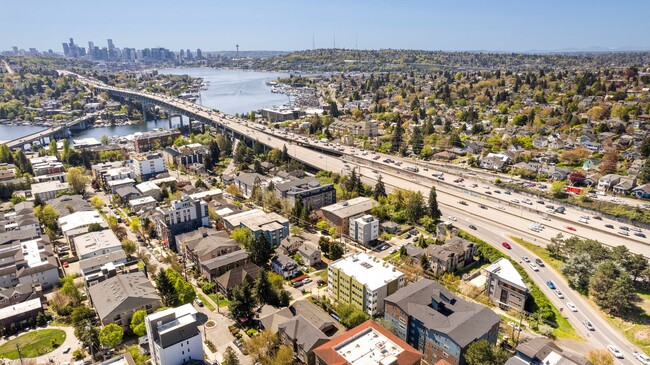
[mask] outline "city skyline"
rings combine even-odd
[[[37,6],[17,2],[6,4],[7,12],[13,14],[29,13],[35,27],[25,27],[23,18],[12,17],[0,23],[0,34],[12,34],[0,40],[0,50],[9,50],[16,46],[23,49],[33,48],[43,51],[50,49],[62,54],[61,42],[72,37],[84,48],[89,41],[103,46],[107,39],[113,39],[118,47],[146,48],[163,47],[176,51],[183,49],[211,51],[235,50],[238,43],[241,50],[267,50],[288,51],[321,48],[373,49],[388,48],[463,51],[498,51],[531,52],[537,51],[650,50],[650,24],[643,18],[650,10],[650,3],[627,0],[614,3],[601,1],[589,2],[581,0],[566,4],[557,0],[536,4],[527,4],[514,1],[503,1],[497,5],[468,0],[464,4],[414,1],[407,5],[390,3],[380,4],[365,2],[347,3],[337,0],[329,2],[326,6],[305,5],[294,1],[278,1],[271,4],[256,0],[241,4],[226,3],[216,4],[195,0],[188,3],[148,2],[129,3],[120,0],[105,4],[64,1],[53,4],[39,0]],[[52,14],[60,14],[65,9],[65,21],[52,21]],[[106,16],[119,8],[121,16]],[[154,31],[142,31],[147,27]]]

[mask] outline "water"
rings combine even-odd
[[[163,74],[185,74],[195,77],[199,77],[209,82],[208,90],[200,90],[201,99],[197,99],[197,103],[216,109],[229,114],[246,113],[266,107],[286,104],[289,100],[287,95],[272,93],[266,82],[282,77],[287,77],[288,74],[269,72],[264,72],[237,70],[220,70],[208,68],[188,68],[184,69],[162,69],[158,71]],[[112,136],[118,135],[122,136],[132,134],[136,132],[143,132],[157,128],[168,128],[168,120],[153,120],[142,123],[120,126],[91,128],[77,133],[71,138],[75,139],[86,138],[95,138],[99,141],[103,135]],[[14,126],[0,125],[0,141],[8,141],[46,129],[38,126]],[[179,126],[178,118],[174,118],[173,126]],[[182,122],[187,126],[187,118]]]

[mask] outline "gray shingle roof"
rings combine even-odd
[[[282,331],[300,347],[306,352],[309,352],[318,346],[328,341],[329,339],[322,331],[317,328],[302,316],[298,315],[279,325],[278,330]]]
[[[108,319],[111,321],[115,315],[139,308],[147,304],[160,301],[160,297],[151,283],[142,272],[133,272],[135,273],[121,274],[100,283],[90,286],[88,290],[90,296],[99,316],[101,320]]]

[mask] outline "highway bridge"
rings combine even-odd
[[[15,139],[6,143],[10,149],[15,149],[20,148],[25,149],[25,145],[32,144],[35,142],[39,142],[41,146],[46,145],[46,137],[49,140],[54,139],[58,139],[70,137],[71,130],[82,130],[87,128],[93,124],[98,114],[92,113],[62,124],[58,126],[49,128],[32,134]]]

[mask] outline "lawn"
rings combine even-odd
[[[563,262],[551,257],[546,249],[535,244],[526,241],[522,239],[511,236],[510,238],[514,241],[521,245],[533,253],[545,262],[545,264],[549,265],[555,269],[559,273],[561,273],[561,267],[563,266]],[[534,260],[534,257],[529,259]]]
[[[6,358],[14,360],[20,358],[16,346],[18,344],[20,348],[22,356],[28,358],[37,357],[49,353],[59,346],[65,341],[66,335],[64,331],[57,329],[45,329],[24,334],[0,346],[0,358]]]
[[[209,296],[220,308],[228,306],[230,302],[220,294],[218,299],[217,296],[215,293],[211,293],[213,294],[209,294]]]
[[[210,311],[215,311],[215,307],[201,294],[196,293],[199,298]]]

